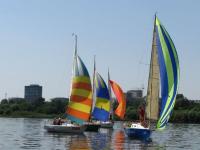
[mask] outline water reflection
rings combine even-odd
[[[117,130],[114,134],[114,138],[112,139],[114,139],[112,143],[113,146],[115,150],[124,150],[125,137],[124,133],[125,132],[121,130]]]
[[[66,150],[68,146],[70,150],[89,150],[91,149],[88,143],[87,137],[83,134],[83,135],[70,136],[72,137],[68,140],[66,140]]]
[[[94,132],[90,132],[84,133],[87,135],[89,142],[90,146],[91,144],[91,149],[94,150],[109,149],[110,149],[110,147],[111,143],[110,143],[112,135],[112,130],[106,129],[100,129],[100,131],[96,133]]]

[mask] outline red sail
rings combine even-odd
[[[126,109],[126,100],[123,92],[119,85],[115,82],[111,80],[109,80],[110,84],[115,95],[119,104],[116,110],[115,109],[115,114],[121,118],[119,119],[124,119],[124,117]]]

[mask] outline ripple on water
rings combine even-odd
[[[128,138],[124,133],[121,122],[116,122],[113,130],[105,129],[100,129],[100,131],[96,133],[94,132],[86,132],[82,135],[73,135],[50,133],[46,132],[43,128],[46,119],[34,119],[12,118],[0,118],[1,123],[0,126],[0,149],[12,149],[16,150],[21,149],[40,149],[44,150],[48,149],[53,150],[77,150],[75,149],[94,150],[108,149],[117,150],[140,149],[138,150],[170,149],[168,150],[175,149],[179,150],[182,149],[199,149],[200,133],[200,126],[192,124],[169,124],[165,130],[161,132],[155,131],[152,135],[151,141],[147,141],[133,140]]]

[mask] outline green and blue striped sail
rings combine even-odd
[[[179,82],[180,74],[179,62],[177,52],[173,42],[168,33],[164,27],[160,22],[156,16],[155,20],[156,40],[157,49],[158,55],[158,59],[160,71],[161,87],[161,107],[159,117],[159,119],[157,123],[157,129],[164,129],[169,119],[172,112],[174,106]]]
[[[108,89],[106,84],[103,79],[100,75],[99,73],[96,73],[95,81],[96,97],[96,101],[95,106],[93,112],[93,114],[92,114],[94,118],[100,121],[107,121],[109,120],[110,110],[110,97]]]

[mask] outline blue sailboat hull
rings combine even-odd
[[[149,139],[151,135],[151,130],[149,129],[144,129],[130,128],[124,128],[125,132],[128,136],[128,137],[132,138],[141,139]]]

